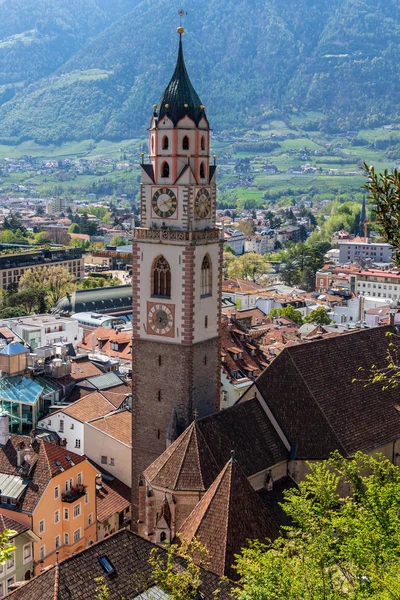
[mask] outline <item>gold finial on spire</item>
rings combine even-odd
[[[184,16],[188,14],[187,12],[182,9],[181,8],[178,12],[180,19],[180,24],[178,28],[177,29],[177,33],[181,36],[185,31],[185,30],[182,24],[182,20]]]

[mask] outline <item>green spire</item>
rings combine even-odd
[[[178,56],[176,66],[170,82],[162,95],[156,109],[158,119],[162,119],[166,115],[172,120],[175,125],[180,119],[186,115],[190,117],[198,124],[204,113],[204,107],[201,109],[202,103],[189,78],[183,57],[182,34],[180,34]]]

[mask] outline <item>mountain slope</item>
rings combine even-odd
[[[292,109],[323,111],[326,119],[319,126],[332,130],[375,124],[398,119],[400,83],[398,79],[400,19],[398,0],[187,0],[186,7],[189,13],[185,20],[184,50],[189,73],[215,129],[230,129],[259,124],[271,110],[288,111]],[[94,138],[123,139],[143,131],[148,122],[152,107],[168,82],[174,68],[178,39],[174,31],[178,21],[175,6],[166,0],[145,0],[91,40],[52,76],[33,83],[0,108],[0,139],[7,141],[33,138],[41,142]]]

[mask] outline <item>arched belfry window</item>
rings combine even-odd
[[[158,256],[155,260],[153,264],[152,273],[152,295],[154,296],[171,297],[171,271],[170,266],[168,262],[163,256]]]
[[[200,167],[200,178],[205,178],[205,167],[204,162],[201,162]]]
[[[201,150],[204,151],[205,149],[205,138],[203,135],[201,138]]]
[[[201,296],[206,296],[212,294],[212,275],[211,260],[209,254],[206,254],[203,259],[201,269]]]
[[[168,136],[165,135],[162,140],[162,148],[163,150],[167,150],[169,147],[169,140]]]
[[[168,162],[165,161],[162,165],[161,170],[161,177],[166,178],[168,178],[170,174],[170,170]]]
[[[189,150],[189,140],[188,136],[184,136],[182,142],[182,146],[183,150]]]

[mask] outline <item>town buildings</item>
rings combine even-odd
[[[388,263],[392,262],[393,247],[390,244],[381,242],[380,243],[372,242],[369,238],[359,237],[351,240],[339,241],[339,263],[343,264],[356,262],[360,260],[370,260],[376,263]]]
[[[16,253],[6,253],[0,254],[0,289],[6,290],[11,284],[18,284],[20,279],[28,269],[40,268],[44,266],[60,266],[67,267],[69,271],[76,279],[81,280],[84,274],[84,262],[81,249],[77,248],[68,248],[66,249],[50,249],[32,250]]]

